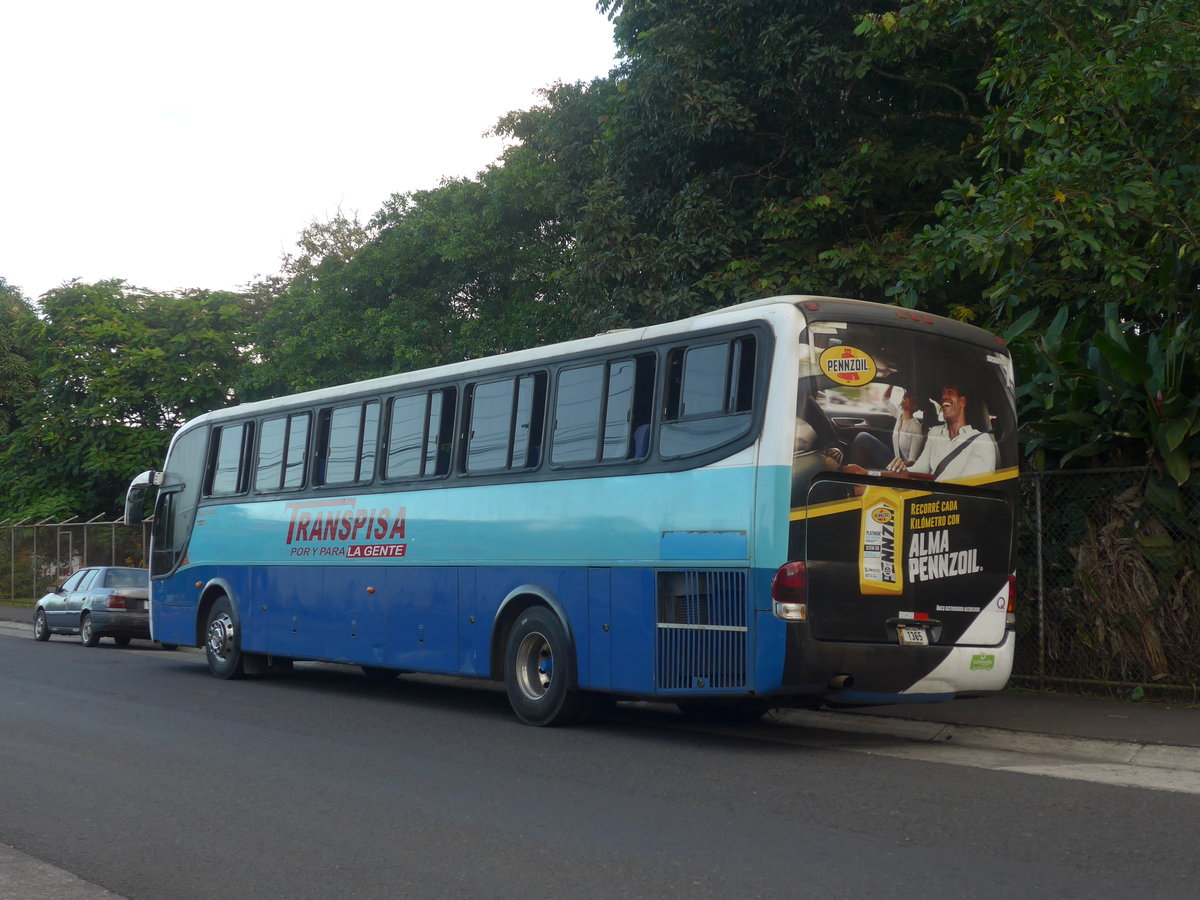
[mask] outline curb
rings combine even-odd
[[[961,725],[879,716],[856,716],[851,713],[805,710],[780,710],[775,713],[779,721],[799,726],[862,734],[881,734],[913,741],[934,743],[943,742],[989,749],[1030,754],[1054,754],[1086,761],[1200,773],[1200,748],[1126,741],[1080,738],[980,726]]]

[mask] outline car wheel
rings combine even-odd
[[[44,610],[38,610],[35,616],[34,623],[34,639],[43,642],[48,641],[50,637],[50,631]]]
[[[233,608],[227,596],[221,596],[213,605],[207,619],[205,647],[207,661],[211,674],[218,678],[227,679],[239,678],[244,674],[243,657],[240,646],[240,631],[233,615]]]
[[[95,647],[99,641],[99,636],[94,632],[89,615],[85,614],[81,618],[79,635],[81,644],[86,647]]]
[[[114,641],[118,647],[128,647],[131,642],[131,638],[124,636],[118,636],[114,637]]]
[[[580,721],[590,709],[588,697],[569,687],[569,670],[572,655],[565,629],[555,614],[544,607],[531,607],[520,615],[508,639],[505,660],[505,683],[510,704],[518,718],[527,724],[538,726],[572,724]]]

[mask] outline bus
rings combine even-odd
[[[672,703],[691,716],[749,720],[775,707],[944,701],[1003,689],[1012,666],[1017,457],[1013,367],[1003,341],[974,326],[909,309],[821,296],[784,296],[749,302],[685,319],[211,411],[183,425],[171,440],[163,468],[133,478],[127,497],[125,522],[141,523],[153,498],[150,557],[152,636],[160,642],[204,648],[210,673],[224,679],[288,668],[301,659],[353,665],[375,680],[413,671],[502,681],[517,718],[536,726],[581,722],[625,698]]]

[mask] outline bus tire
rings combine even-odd
[[[551,726],[577,723],[589,710],[588,697],[570,687],[570,669],[573,657],[565,629],[555,614],[544,607],[535,606],[527,609],[518,617],[507,640],[505,658],[505,685],[510,704],[517,717],[526,724],[537,726]]]
[[[213,676],[224,679],[240,678],[243,674],[243,656],[240,645],[240,631],[233,614],[233,608],[227,596],[222,595],[213,603],[207,618],[205,634],[205,653],[210,672]]]

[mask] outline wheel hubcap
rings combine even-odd
[[[517,683],[523,695],[532,700],[541,700],[548,691],[553,679],[553,654],[551,646],[544,635],[535,632],[526,636],[518,647],[517,656]]]
[[[207,651],[219,660],[226,660],[232,652],[235,639],[235,627],[231,616],[227,613],[222,613],[211,620],[208,627],[207,644]]]

